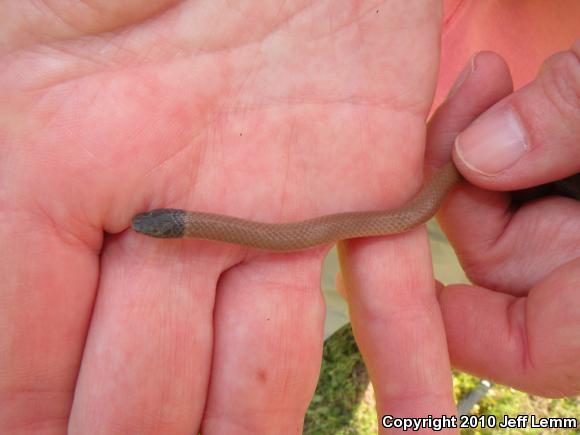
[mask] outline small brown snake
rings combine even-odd
[[[401,233],[424,223],[435,214],[446,195],[462,179],[453,163],[448,163],[433,175],[429,181],[415,197],[401,207],[391,210],[338,213],[298,222],[284,223],[267,223],[252,221],[224,215],[175,209],[158,209],[136,215],[133,219],[132,226],[135,231],[158,238],[191,238],[221,241],[269,251],[297,251],[328,243],[346,239]]]

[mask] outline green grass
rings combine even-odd
[[[322,367],[318,385],[305,419],[304,434],[335,434],[339,435],[376,433],[376,415],[374,398],[370,389],[369,378],[351,330],[350,325],[346,325],[335,333],[326,341],[324,346]]]
[[[365,367],[353,337],[350,325],[346,325],[330,337],[325,343],[321,373],[317,389],[305,418],[304,433],[310,435],[324,435],[328,434],[347,435],[353,434],[364,435],[377,433],[377,419],[374,396]],[[532,414],[538,417],[569,417],[580,418],[580,398],[548,399],[529,395],[505,386],[496,384],[471,412],[475,415],[495,415],[500,422],[505,414],[515,418],[519,414]],[[580,430],[558,429],[483,429],[463,429],[461,433],[465,435],[484,435],[500,433],[509,435],[549,433],[551,435],[563,435],[580,434]],[[455,398],[459,399],[476,387],[481,380],[470,375],[453,371],[453,385]]]

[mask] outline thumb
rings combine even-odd
[[[456,138],[454,150],[455,163],[464,176],[473,184],[491,190],[518,190],[558,180],[580,172],[580,39],[568,51],[556,54],[549,58],[534,81],[498,103],[487,111]]]

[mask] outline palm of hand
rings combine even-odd
[[[71,419],[73,427],[99,421],[105,426],[123,421],[129,426],[146,414],[160,415],[148,427],[171,425],[182,428],[226,424],[211,417],[220,409],[234,410],[230,416],[233,426],[270,401],[279,428],[294,424],[314,388],[319,362],[322,309],[318,288],[321,252],[283,256],[247,256],[246,252],[206,242],[160,244],[125,234],[102,239],[102,230],[115,234],[127,228],[131,215],[146,208],[173,206],[219,212],[270,221],[287,221],[338,211],[396,205],[412,194],[419,181],[411,181],[421,166],[424,123],[435,81],[437,16],[425,5],[400,11],[374,5],[338,9],[330,2],[302,2],[280,7],[278,1],[245,10],[188,2],[173,7],[167,2],[126,4],[113,15],[103,11],[114,3],[100,2],[101,12],[60,11],[62,22],[46,15],[40,20],[51,35],[35,45],[11,35],[16,51],[5,53],[4,62],[10,65],[0,77],[9,90],[4,111],[18,109],[15,122],[3,128],[11,180],[2,198],[7,222],[19,228],[18,236],[27,250],[14,253],[13,264],[33,264],[25,284],[15,287],[15,295],[27,288],[42,287],[13,316],[21,321],[26,310],[36,313],[32,329],[14,352],[33,366],[53,366],[49,390],[63,395],[59,412],[66,415],[81,364]],[[256,397],[240,405],[237,399],[257,390]],[[393,44],[387,35],[395,26],[399,36]],[[181,379],[179,385],[166,379],[170,375]],[[42,330],[45,324],[55,325],[48,333]],[[30,397],[23,393],[23,408]],[[395,191],[392,185],[410,187]],[[95,311],[90,311],[97,292]],[[122,394],[122,405],[114,400]]]

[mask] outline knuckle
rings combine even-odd
[[[558,109],[567,117],[575,118],[580,117],[580,49],[577,54],[575,49],[567,52],[558,53],[549,58],[546,62],[540,77],[541,84],[546,95]]]

